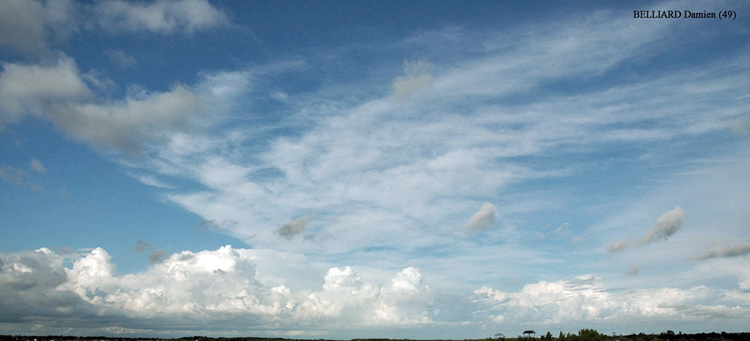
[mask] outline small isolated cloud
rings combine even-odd
[[[41,161],[36,158],[32,158],[31,165],[31,169],[37,173],[46,174],[48,171]]]
[[[393,84],[394,91],[397,97],[403,99],[408,97],[412,94],[429,87],[433,85],[433,78],[429,71],[432,67],[432,64],[422,61],[418,61],[412,62],[404,61],[404,71],[405,75],[397,78]]]
[[[641,269],[640,266],[636,265],[632,265],[628,270],[623,273],[623,275],[632,276],[633,276],[639,273]]]
[[[683,226],[684,216],[683,210],[679,207],[676,208],[663,214],[663,215],[658,218],[656,223],[648,233],[644,237],[639,240],[639,244],[643,244],[666,239],[678,231]]]
[[[283,226],[277,231],[279,235],[287,239],[291,239],[295,236],[302,232],[307,226],[310,221],[315,217],[315,213],[309,214],[297,219],[291,221]]]
[[[491,226],[495,222],[496,214],[496,207],[492,204],[486,201],[482,206],[480,210],[475,213],[469,220],[464,227],[465,230],[470,231],[474,231],[485,230]]]
[[[567,222],[566,222],[562,224],[552,232],[554,234],[558,236],[563,238],[568,237],[570,236],[572,232],[570,228],[571,224]]]
[[[621,240],[616,242],[611,242],[611,243],[607,245],[607,251],[612,252],[614,252],[622,250],[628,247],[630,243],[626,240]]]
[[[160,262],[166,259],[170,255],[164,250],[158,249],[144,239],[141,239],[133,250],[136,252],[150,252],[148,257],[150,263],[155,264]]]
[[[684,220],[684,214],[682,209],[679,206],[674,209],[665,213],[659,217],[654,225],[649,232],[635,243],[637,245],[647,244],[659,240],[665,240],[678,231],[682,227]],[[629,247],[634,244],[625,239],[624,239],[619,241],[613,242],[607,245],[607,251],[612,252],[616,252]]]
[[[149,255],[149,262],[153,264],[158,263],[162,261],[168,257],[170,255],[164,250],[153,250]]]
[[[737,257],[746,255],[750,254],[750,240],[747,240],[743,243],[737,244],[737,243],[727,246],[721,246],[717,245],[707,250],[702,254],[694,259],[698,260],[705,260],[715,258],[726,258]]]

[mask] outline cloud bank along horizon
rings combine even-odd
[[[3,1],[0,13],[0,199],[0,333],[104,335],[241,335],[343,338],[364,337],[465,338],[520,334],[524,329],[573,331],[597,327],[603,332],[744,331],[750,308],[749,178],[747,25],[744,21],[640,20],[632,18],[633,7],[593,3],[567,8],[547,4],[545,9],[483,2],[456,6],[449,2],[398,4],[398,17],[392,4],[341,4],[337,7],[284,3],[240,3],[196,0],[129,2]],[[710,3],[744,13],[748,6],[732,3]],[[648,8],[685,7],[685,3],[654,2]]]

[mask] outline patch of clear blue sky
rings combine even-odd
[[[65,137],[48,123],[30,117],[0,133],[0,147],[3,155],[2,166],[9,166],[27,172],[26,182],[37,184],[43,189],[33,189],[26,185],[14,185],[0,181],[2,190],[0,212],[0,249],[11,252],[36,249],[42,247],[54,249],[79,249],[102,247],[110,253],[120,272],[127,273],[143,270],[148,264],[148,253],[136,254],[133,248],[143,239],[168,253],[190,250],[214,249],[238,241],[225,235],[194,228],[202,221],[200,217],[162,199],[159,190],[145,185],[128,175],[128,171],[83,143]],[[40,159],[48,172],[40,175],[29,168],[32,158]]]

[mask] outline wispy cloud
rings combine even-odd
[[[412,94],[433,85],[433,78],[429,71],[434,67],[430,63],[423,61],[413,61],[415,62],[404,61],[404,76],[400,76],[394,81],[393,86],[396,96],[402,99],[409,97]]]
[[[105,30],[116,32],[140,32],[145,31],[164,34],[179,32],[191,33],[195,31],[208,29],[229,24],[229,20],[225,13],[213,6],[205,0],[154,1],[150,3],[130,2],[115,0],[116,1],[98,2],[91,9],[97,19],[98,25]]]
[[[33,171],[42,174],[46,174],[48,171],[41,161],[40,160],[36,158],[32,158],[30,166]]]
[[[118,66],[122,68],[127,68],[135,66],[137,64],[137,60],[131,55],[121,50],[108,50],[104,52],[107,57],[111,60]]]
[[[729,245],[725,246],[716,245],[713,247],[705,251],[700,255],[694,258],[697,260],[705,260],[715,258],[724,258],[737,257],[744,256],[750,254],[750,241],[746,241],[741,243],[733,243]]]
[[[43,191],[44,189],[42,186],[30,179],[31,175],[28,171],[14,167],[0,164],[0,180],[9,184],[16,186],[28,187],[29,188],[38,191]]]
[[[124,84],[121,99],[102,95],[113,81],[64,54],[51,52],[53,44],[45,29],[78,13],[96,13],[80,30],[102,29],[106,35],[188,34],[228,25],[227,15],[205,0],[140,2],[104,1],[70,9],[57,22],[45,16],[53,2],[14,2],[11,9],[30,16],[27,24],[0,13],[0,21],[28,28],[26,33],[8,32],[0,24],[0,42],[22,53],[55,55],[40,62],[6,62],[0,75],[0,124],[12,125],[31,118],[49,122],[69,137],[114,152],[109,154],[152,191],[204,219],[195,227],[237,238],[253,247],[168,253],[142,240],[135,250],[148,253],[152,266],[142,273],[118,274],[110,253],[99,247],[72,260],[42,249],[34,253],[3,254],[1,281],[14,284],[0,292],[1,301],[18,303],[14,295],[39,302],[49,299],[54,314],[117,318],[123,328],[147,328],[156,321],[184,328],[234,330],[238,324],[253,330],[273,325],[277,333],[307,326],[323,329],[402,328],[409,326],[517,326],[527,322],[547,326],[582,322],[702,319],[719,316],[742,322],[748,313],[745,293],[672,283],[672,287],[641,289],[632,284],[658,271],[640,271],[641,258],[610,268],[599,246],[614,238],[598,229],[607,218],[615,222],[608,231],[632,237],[613,241],[606,247],[609,252],[683,237],[684,213],[680,207],[665,213],[652,209],[670,201],[690,209],[690,223],[700,219],[697,206],[685,203],[713,186],[688,186],[677,173],[701,170],[674,165],[695,145],[736,130],[731,147],[742,146],[748,66],[741,57],[671,66],[670,73],[638,68],[671,53],[673,37],[689,36],[694,29],[674,21],[635,21],[619,12],[600,11],[583,20],[538,23],[500,32],[479,32],[457,27],[419,33],[398,42],[358,42],[356,48],[326,49],[326,56],[304,50],[290,54],[294,62],[276,61],[235,70],[195,71],[196,84],[176,84],[164,91]],[[18,187],[47,170],[39,159],[20,167],[0,166],[0,179]],[[361,50],[370,51],[368,63],[357,64],[368,77],[335,78],[330,62],[359,59]],[[750,252],[744,243],[709,249],[698,260],[740,257]],[[734,171],[725,183],[746,183],[746,162],[714,168],[711,178]],[[569,272],[592,268],[615,276],[627,290],[614,290],[601,275],[576,277]],[[123,67],[143,66],[124,51],[104,50],[110,61]],[[415,46],[424,47],[426,57],[401,63],[403,55]],[[661,259],[669,252],[645,246],[643,259]],[[445,232],[460,229],[482,233],[482,239]],[[657,155],[661,148],[682,154],[639,158],[637,154]],[[297,79],[316,79],[316,85],[297,86]],[[628,220],[610,216],[616,210],[627,210]],[[0,308],[3,316],[15,316],[14,306]],[[735,197],[746,198],[744,187],[734,186]],[[536,234],[552,238],[527,246]],[[741,289],[747,288],[750,276],[738,276]],[[657,184],[652,197],[642,188]],[[623,208],[644,198],[649,203]],[[648,231],[649,221],[663,213]],[[51,284],[29,284],[49,278]],[[631,256],[621,252],[608,258]]]
[[[7,183],[18,186],[24,183],[25,179],[28,175],[28,173],[20,169],[15,168],[10,166],[2,166],[0,169],[0,178]]]

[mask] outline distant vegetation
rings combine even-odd
[[[582,329],[576,334],[559,332],[556,338],[549,330],[544,334],[530,336],[526,334],[515,337],[506,337],[499,334],[495,337],[480,339],[465,339],[460,341],[530,341],[534,340],[541,341],[750,341],[750,332],[737,333],[715,332],[707,333],[685,334],[681,332],[676,333],[670,330],[659,334],[650,334],[610,335],[602,334],[592,329]],[[253,337],[214,338],[203,336],[197,336],[178,338],[134,338],[98,336],[92,337],[70,336],[40,336],[18,335],[0,335],[0,341],[98,341],[103,340],[112,341],[116,340],[121,341],[330,341],[325,339],[296,339]],[[410,341],[408,339],[360,338],[349,341]],[[454,339],[432,339],[419,341],[458,341]]]

